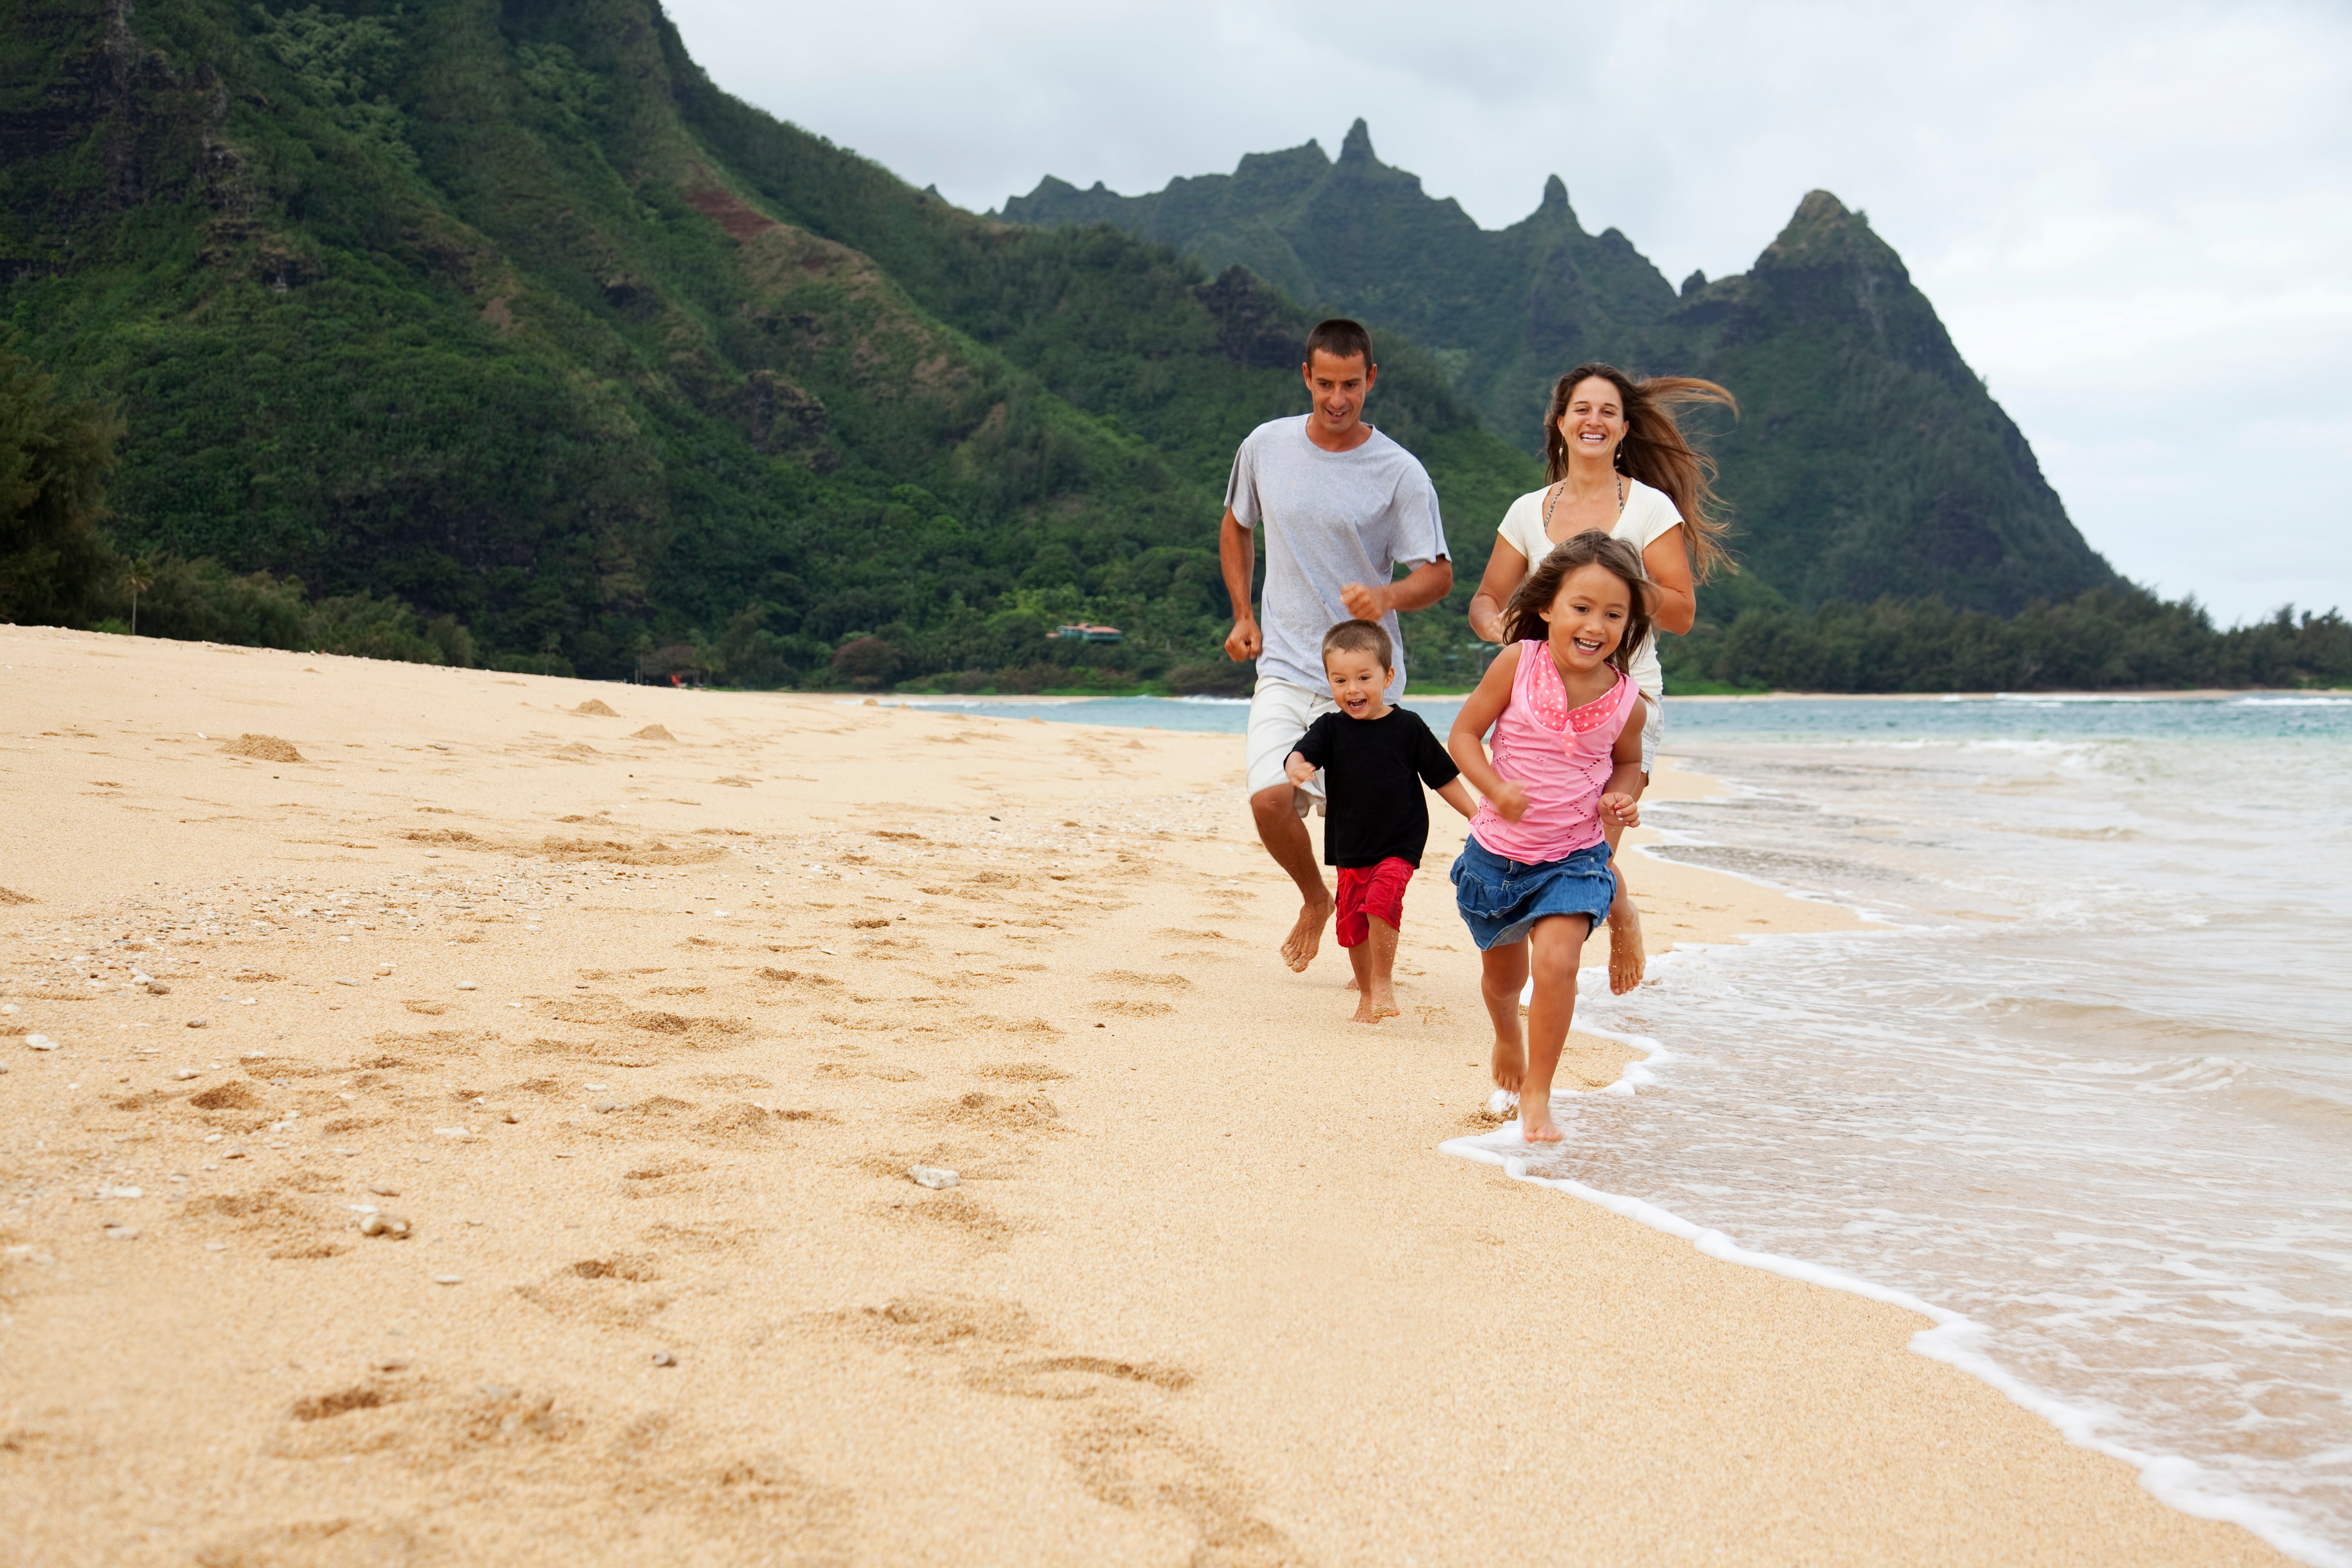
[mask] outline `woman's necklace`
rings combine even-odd
[[[1564,479],[1553,487],[1546,506],[1542,521],[1546,537],[1549,539],[1551,516],[1560,496],[1564,493],[1567,482]],[[1622,521],[1625,497],[1624,476],[1620,472],[1616,476],[1616,515]]]

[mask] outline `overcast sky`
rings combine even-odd
[[[1987,0],[1969,5],[1690,3],[1608,7],[1463,0],[1443,6],[1364,0],[1345,8],[1106,0],[904,1],[887,8],[750,0],[667,0],[693,55],[724,89],[983,212],[1052,174],[1133,194],[1315,138],[1332,154],[1355,116],[1368,119],[1377,153],[1494,228],[1523,218],[1557,172],[1588,230],[1617,226],[1670,278],[1743,271],[1811,187],[1831,189],[1900,251],[1967,358],[2024,430],[2078,527],[2126,574],[2173,596],[2192,593],[2228,622],[2282,605],[2352,605],[2352,12],[2342,0],[2216,5]]]

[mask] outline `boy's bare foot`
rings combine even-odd
[[[1520,1106],[1520,1122],[1523,1140],[1530,1143],[1562,1142],[1564,1134],[1549,1117],[1548,1106],[1533,1109],[1523,1100]]]
[[[1318,954],[1324,930],[1333,913],[1334,904],[1327,899],[1304,904],[1292,931],[1281,945],[1280,952],[1287,966],[1294,972],[1304,973]]]
[[[1646,963],[1639,910],[1630,898],[1621,893],[1609,910],[1608,924],[1610,934],[1609,980],[1612,994],[1623,995],[1642,984]]]
[[[1514,1094],[1518,1092],[1525,1073],[1525,1055],[1523,1044],[1517,1041],[1509,1042],[1497,1038],[1493,1048],[1491,1070],[1493,1080],[1498,1088]]]
[[[1352,1022],[1363,1024],[1377,1024],[1384,1019],[1401,1016],[1401,1010],[1395,1004],[1392,997],[1384,999],[1367,992],[1362,996],[1351,1018]]]

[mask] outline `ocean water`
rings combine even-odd
[[[1578,1020],[1649,1051],[1612,1090],[1559,1100],[1566,1142],[1540,1152],[1505,1131],[1445,1145],[1687,1237],[1709,1253],[1918,1308],[1935,1321],[1915,1347],[1987,1379],[2079,1441],[2135,1463],[2151,1491],[2186,1511],[2238,1521],[2305,1563],[2352,1567],[2352,696],[2199,700],[1669,702],[1668,749],[1727,786],[1716,799],[1646,808],[1668,840],[1653,852],[1859,909],[1883,923],[1865,932],[1765,938],[1665,954],[1630,998],[1588,982]],[[1245,704],[1124,700],[1021,707],[1049,720],[1240,731]],[[1408,700],[1441,727],[1453,703]]]
[[[1886,923],[1869,932],[1760,939],[1669,954],[1633,997],[1587,984],[1578,1019],[1652,1051],[1616,1091],[1560,1099],[1565,1144],[1534,1153],[1510,1131],[1447,1145],[1686,1234],[1721,1254],[1924,1308],[1938,1320],[1916,1347],[1987,1378],[2079,1440],[2137,1463],[2150,1490],[2185,1510],[2238,1521],[2305,1563],[2352,1565],[2352,697],[2183,701],[1805,702],[1671,705],[1670,749],[1729,786],[1718,799],[1648,808],[1670,841],[1655,852],[1853,906]]]

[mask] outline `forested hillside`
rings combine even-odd
[[[1801,606],[1889,595],[1936,595],[1957,606],[2010,615],[2032,601],[2119,585],[2114,572],[2074,530],[2021,435],[1967,365],[1895,252],[1829,194],[1811,192],[1748,274],[1710,281],[1694,275],[1677,291],[1617,229],[1586,234],[1556,175],[1530,216],[1501,231],[1484,231],[1453,201],[1428,197],[1416,175],[1381,164],[1360,120],[1334,161],[1316,144],[1244,159],[1234,174],[1176,181],[1160,192],[1131,197],[1050,179],[1004,208],[1011,220],[1064,228],[1108,225],[1167,243],[1210,268],[1243,264],[1314,305],[1397,328],[1434,350],[1495,429],[1536,452],[1550,380],[1583,359],[1611,360],[1642,374],[1693,374],[1722,382],[1739,398],[1743,417],[1710,428],[1748,579],[1721,582],[1704,603],[1717,619],[1769,598],[1760,582]]]
[[[1213,279],[1160,247],[1112,233],[1048,233],[980,219],[712,89],[656,7],[636,0],[537,5],[457,0],[271,10],[215,0],[28,0],[0,18],[0,296],[21,357],[57,377],[58,395],[115,405],[122,427],[106,528],[120,553],[160,557],[142,629],[273,640],[315,636],[320,598],[394,615],[417,654],[603,675],[690,662],[742,683],[886,682],[929,673],[1010,686],[1073,679],[1072,659],[1111,679],[1214,659],[1226,610],[1213,552],[1220,490],[1233,443],[1254,421],[1305,406],[1295,374],[1302,312],[1246,273]],[[1377,419],[1426,458],[1454,515],[1488,516],[1533,473],[1424,358],[1400,341],[1385,348]],[[1082,616],[1124,626],[1128,641],[1108,649],[1053,641],[1053,625]],[[96,583],[82,618],[128,608],[119,584]]]
[[[1556,181],[1528,221],[1494,236],[1375,158],[1360,124],[1336,164],[1312,144],[1142,199],[1045,184],[1005,222],[961,211],[863,158],[718,92],[653,0],[349,0],[294,6],[197,0],[16,0],[0,12],[0,618],[604,677],[682,671],[751,686],[1238,689],[1213,542],[1233,445],[1256,421],[1305,407],[1295,367],[1313,314],[1344,307],[1375,323],[1382,371],[1370,416],[1424,458],[1438,484],[1461,569],[1452,600],[1405,623],[1418,676],[1459,684],[1483,667],[1461,613],[1501,509],[1538,479],[1528,405],[1558,367],[1588,354],[1717,376],[1740,395],[1746,416],[1715,431],[1747,570],[1706,590],[1698,632],[1664,649],[1676,683],[1940,687],[2352,676],[2352,637],[2334,616],[2218,634],[2196,612],[2116,587],[1892,254],[1855,215],[1817,192],[1746,276],[1671,289],[1620,234],[1585,235]],[[1109,647],[1050,636],[1080,618],[1126,629]],[[2039,620],[1983,615],[2089,590]]]

